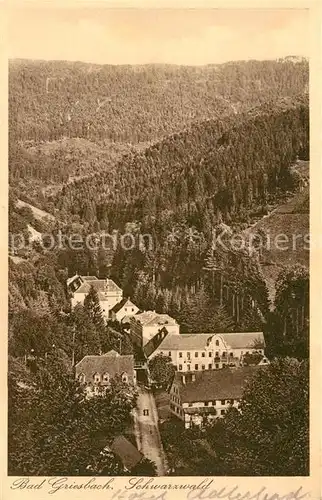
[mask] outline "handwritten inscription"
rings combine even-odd
[[[242,493],[238,492],[239,488],[237,485],[232,488],[224,487],[220,489],[216,489],[209,491],[200,490],[194,491],[190,491],[187,496],[187,500],[207,500],[211,499],[244,500],[300,500],[309,497],[309,493],[304,493],[301,487],[284,495],[281,495],[277,493],[269,494],[265,487],[261,487],[259,491],[254,494],[249,491]]]

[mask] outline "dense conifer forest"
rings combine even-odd
[[[269,257],[264,253],[265,232],[271,220],[262,229],[255,224],[276,210],[280,225],[286,213],[295,214],[292,229],[306,230],[309,202],[307,177],[293,166],[309,161],[308,61],[295,62],[287,58],[276,61],[248,61],[196,67],[158,65],[132,66],[105,66],[77,63],[15,60],[10,62],[9,133],[9,234],[23,239],[26,245],[16,248],[9,240],[9,340],[12,422],[10,430],[10,468],[16,474],[31,473],[41,466],[36,453],[29,452],[25,467],[23,450],[16,454],[14,449],[24,429],[16,403],[28,405],[28,419],[33,420],[32,404],[38,404],[37,396],[29,389],[31,384],[45,392],[51,382],[54,388],[43,402],[45,413],[53,402],[61,381],[57,374],[50,383],[51,367],[59,366],[65,377],[68,394],[76,389],[70,373],[70,359],[78,361],[86,354],[96,354],[117,348],[122,337],[122,354],[134,353],[129,336],[120,325],[104,323],[94,291],[83,305],[72,310],[65,280],[76,273],[113,278],[140,308],[169,314],[181,324],[181,332],[264,331],[268,356],[280,358],[276,365],[282,374],[290,370],[297,380],[306,379],[309,337],[309,290],[308,253],[298,262],[296,253],[288,253],[282,262],[272,261],[274,281],[269,283],[263,268]],[[246,436],[246,421],[229,416],[224,433],[219,424],[209,435],[210,444],[221,434],[221,449],[209,472],[247,474],[252,467],[253,454],[242,468],[238,457],[233,459],[228,442],[238,426]],[[91,237],[96,244],[90,248],[49,247],[50,238],[58,235]],[[41,417],[36,411],[36,422],[28,439],[40,449],[50,425],[49,419],[40,431],[36,424]],[[242,235],[246,244],[249,227],[259,242],[250,249],[246,246],[238,249],[231,242]],[[136,399],[133,393],[115,429],[123,432]],[[116,416],[122,396],[117,384],[106,399]],[[62,474],[77,474],[77,460],[64,467],[64,454],[56,459]],[[93,474],[102,473],[103,465],[95,463],[96,451],[87,452],[80,446],[85,461],[93,462]],[[97,405],[94,440],[109,422],[99,423],[102,408]],[[90,407],[79,410],[84,429],[90,428]],[[294,460],[299,476],[308,466],[306,460]],[[266,387],[270,395],[277,376],[273,368]],[[118,245],[102,245],[106,234],[115,235]],[[119,238],[126,234],[135,245],[123,249]],[[120,474],[120,465],[112,460],[107,474]],[[55,463],[49,463],[43,474],[56,474]],[[222,244],[214,248],[214,236],[220,235]],[[72,414],[74,401],[67,403],[67,414]],[[250,407],[250,414],[258,426],[258,416]],[[271,464],[272,475],[284,472]],[[307,432],[304,428],[300,442],[306,442]],[[261,474],[266,464],[259,463],[257,473]],[[64,411],[63,405],[57,405],[57,415]],[[239,450],[241,457],[245,451],[240,441]],[[68,455],[69,443],[61,449]],[[29,387],[16,386],[18,380]],[[258,380],[254,390],[262,390]],[[300,361],[285,360],[289,355]]]

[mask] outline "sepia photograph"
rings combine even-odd
[[[12,4],[8,20],[8,179],[9,183],[8,300],[8,476],[93,476],[155,477],[160,476],[310,476],[309,350],[310,314],[310,202],[309,9],[165,8],[111,8],[95,3],[70,7],[52,2]]]

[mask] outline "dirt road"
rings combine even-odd
[[[158,427],[158,417],[157,410],[153,394],[149,391],[139,386],[139,395],[138,397],[137,408],[134,414],[134,430],[138,448],[144,455],[147,458],[155,462],[157,469],[157,475],[161,476],[165,475],[167,468],[165,456]],[[144,410],[148,410],[148,414],[144,415]]]

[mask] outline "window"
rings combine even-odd
[[[249,353],[249,351],[246,351],[246,355],[250,354]]]
[[[215,368],[218,369],[219,369],[219,364],[215,364]]]
[[[198,370],[198,364],[195,364],[195,370]]]
[[[169,351],[168,354],[169,357],[171,357],[171,351]]]
[[[163,351],[160,351],[160,355],[163,355]]]
[[[215,357],[219,357],[219,352],[216,352],[215,355]]]
[[[108,373],[104,373],[103,376],[103,382],[108,383],[109,381],[109,375]]]
[[[198,352],[195,352],[195,357],[198,357]]]
[[[211,370],[212,368],[212,364],[208,364],[208,369]]]
[[[223,363],[222,366],[223,368],[226,367],[226,363]]]
[[[127,373],[124,372],[122,375],[122,382],[123,382],[127,383],[128,381],[128,377]]]
[[[93,377],[95,383],[96,383],[100,382],[101,378],[99,374],[97,373],[95,373]]]
[[[234,403],[234,399],[231,399],[230,402],[231,405],[235,404]]]
[[[202,357],[205,357],[205,352],[202,352]]]
[[[194,405],[192,403],[188,403],[188,406],[191,407]]]
[[[231,352],[230,355],[230,357],[233,357],[233,352]]]
[[[202,370],[205,370],[205,365],[202,365]]]
[[[187,364],[187,370],[190,371],[191,367],[190,368],[190,364]]]
[[[221,415],[223,415],[227,412],[225,410],[221,410]]]
[[[225,400],[221,400],[221,405],[225,405]]]
[[[187,352],[187,359],[190,360],[190,352]]]
[[[211,357],[212,357],[212,353],[213,352],[209,351],[208,356]]]
[[[267,363],[267,361],[264,357],[263,362],[263,363]]]
[[[180,372],[182,370],[182,366],[183,365],[179,364],[178,369]]]
[[[132,312],[134,312],[134,308],[132,308]]]
[[[179,352],[179,358],[182,358],[182,352]]]
[[[219,346],[219,340],[216,340],[216,346]]]
[[[224,359],[226,357],[226,353],[227,352],[223,351],[222,356]]]
[[[206,400],[204,403],[204,406],[208,406],[209,404],[208,400],[207,402]]]
[[[213,406],[216,406],[216,400],[213,400],[212,403]]]

